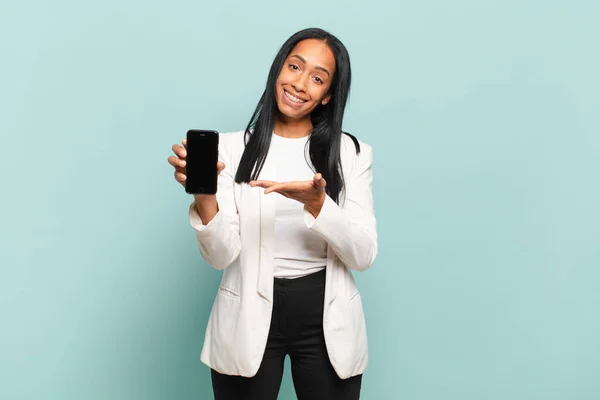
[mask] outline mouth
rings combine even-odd
[[[293,95],[286,90],[284,88],[284,94],[287,100],[288,100],[294,104],[297,105],[301,105],[307,102],[307,100],[304,100]]]

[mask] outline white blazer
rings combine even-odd
[[[236,171],[244,149],[244,131],[220,134],[219,158],[226,166],[219,176],[217,198],[220,210],[207,225],[203,224],[192,204],[189,210],[190,222],[195,231],[200,251],[204,259],[215,268],[223,271],[221,282],[210,314],[200,360],[211,368],[223,374],[251,377],[256,374],[263,358],[270,326],[273,303],[273,285],[274,245],[275,195],[264,195],[264,189],[234,182]],[[360,141],[361,150],[358,155],[352,139],[343,134],[341,149],[341,163],[346,189],[340,194],[340,207],[328,195],[317,219],[304,210],[304,219],[306,226],[324,238],[328,244],[323,329],[329,358],[338,376],[343,379],[363,373],[368,365],[367,336],[361,296],[350,270],[363,271],[372,266],[378,251],[376,222],[374,214],[372,190],[372,147]],[[258,179],[272,179],[275,166],[268,156]]]

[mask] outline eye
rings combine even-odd
[[[293,64],[289,64],[290,69],[295,70],[295,71],[300,69],[299,68],[297,65]]]
[[[320,77],[316,77],[314,78],[317,83],[322,84],[324,83],[322,79]]]

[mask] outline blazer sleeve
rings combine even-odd
[[[208,224],[204,225],[193,203],[189,206],[189,217],[190,223],[195,232],[201,255],[214,269],[223,270],[232,264],[239,255],[241,246],[239,223],[239,216],[234,196],[234,173],[231,167],[231,159],[226,145],[221,144],[226,141],[222,136],[219,147],[219,158],[225,165],[218,178],[217,192],[218,212]]]
[[[348,268],[360,271],[368,269],[374,262],[378,252],[377,229],[374,212],[372,188],[373,178],[372,167],[373,157],[372,147],[361,142],[361,151],[356,158],[356,163],[351,176],[345,178],[345,201],[342,207],[338,206],[333,199],[327,196],[319,214],[316,219],[305,209],[304,214],[304,220],[307,227],[315,232],[325,239],[338,257]]]

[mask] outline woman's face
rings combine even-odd
[[[333,52],[324,41],[315,39],[307,39],[298,43],[288,56],[276,81],[275,90],[276,101],[280,112],[287,118],[296,120],[306,118],[320,104],[326,105],[330,99],[329,91],[335,68],[335,60]]]

